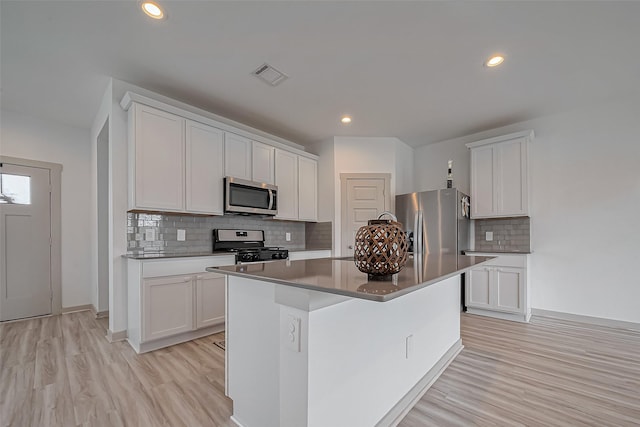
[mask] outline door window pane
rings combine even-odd
[[[0,203],[19,204],[31,204],[30,195],[30,177],[26,176],[7,174],[0,174]]]

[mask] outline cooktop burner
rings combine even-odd
[[[213,229],[213,252],[231,252],[236,254],[236,263],[255,262],[263,262],[269,260],[288,259],[288,250],[280,247],[264,247],[264,231],[260,230],[233,230]]]

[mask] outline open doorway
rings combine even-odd
[[[107,118],[97,138],[97,192],[97,270],[96,313],[96,317],[107,317],[109,312],[109,289],[110,271],[109,238],[110,234],[109,215],[110,208],[109,202],[109,120]]]

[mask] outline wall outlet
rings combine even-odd
[[[291,241],[291,234],[290,232],[286,232],[285,235],[285,240],[287,241]]]
[[[301,319],[290,314],[287,318],[286,326],[286,330],[284,332],[284,336],[285,346],[296,353],[301,351],[300,343],[301,333],[300,329],[301,327]]]
[[[488,241],[493,241],[493,232],[489,231],[485,233],[485,240]]]
[[[182,229],[178,229],[177,232],[177,241],[185,241],[186,239],[186,230]]]
[[[413,335],[410,335],[406,337],[405,346],[405,354],[406,360],[410,358],[413,352]]]
[[[145,231],[145,241],[155,241],[156,239],[156,234],[154,229],[148,229],[146,230]]]

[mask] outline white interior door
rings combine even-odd
[[[377,218],[383,211],[387,210],[389,205],[387,192],[388,182],[383,178],[357,178],[347,177],[343,189],[346,197],[343,198],[344,203],[342,207],[343,212],[342,233],[342,246],[341,256],[353,256],[354,252],[353,247],[355,240],[355,234],[360,227],[368,224],[368,220]]]
[[[4,163],[0,168],[0,260],[0,320],[10,320],[48,314],[52,312],[51,271],[51,229],[50,170],[40,168],[14,165]]]

